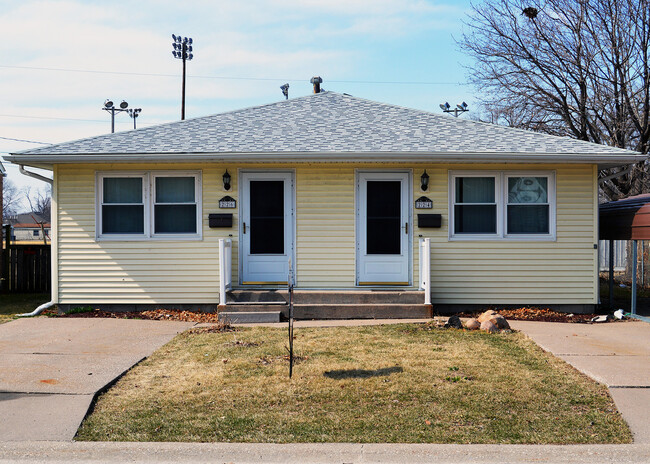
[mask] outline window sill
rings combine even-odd
[[[119,235],[113,236],[100,236],[95,238],[96,242],[131,242],[138,241],[136,242],[153,241],[161,242],[170,241],[176,242],[183,241],[201,241],[203,236],[196,234],[189,234],[187,235],[179,235],[157,236],[152,237]]]
[[[557,240],[556,236],[541,236],[537,235],[521,236],[487,236],[475,235],[459,236],[457,235],[448,237],[448,241],[482,241],[505,242],[554,242]]]

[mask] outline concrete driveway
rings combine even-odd
[[[514,329],[522,331],[545,350],[562,359],[590,377],[607,386],[616,405],[633,432],[635,443],[650,444],[650,324],[639,321],[614,322],[599,324],[567,324],[520,321],[512,321],[511,325]]]
[[[181,332],[191,327],[196,323],[115,319],[66,318],[62,319],[41,317],[17,320],[0,325],[0,437],[0,441],[29,440],[72,440],[92,401],[94,395],[133,366]]]

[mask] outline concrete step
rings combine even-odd
[[[280,311],[221,311],[218,316],[219,320],[222,321],[232,323],[267,323],[280,322]]]
[[[432,317],[432,307],[422,304],[294,304],[294,319],[381,319],[404,318],[427,318]]]
[[[432,317],[432,308],[423,304],[294,304],[294,318],[302,320],[319,319],[380,319],[403,318],[425,318]],[[256,304],[234,305],[228,304],[224,310],[220,311],[220,320],[223,314],[230,318],[248,318],[250,314],[278,314],[283,320],[287,320],[289,316],[289,306]],[[266,320],[262,321],[249,321],[252,322],[273,322]]]
[[[424,292],[416,290],[294,290],[294,304],[422,304],[424,300]],[[245,290],[239,289],[227,293],[227,304],[260,304],[269,303],[274,304],[288,302],[288,292],[284,290]]]

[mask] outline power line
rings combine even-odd
[[[34,70],[64,72],[71,72],[97,74],[122,75],[160,77],[179,77],[175,74],[157,73],[148,73],[117,71],[86,70],[82,69],[21,66],[0,65],[0,68]],[[394,85],[467,85],[467,83],[457,82],[414,81],[383,81],[361,80],[343,80],[327,79],[331,83],[363,84]],[[190,77],[201,79],[241,80],[246,81],[279,81],[300,82],[306,80],[303,78],[294,79],[280,78],[264,78],[258,77],[236,76],[196,75],[190,75]]]
[[[0,117],[19,118],[34,119],[57,120],[77,121],[86,122],[90,122],[105,123],[105,120],[97,120],[83,119],[73,118],[53,117],[33,116],[29,116],[10,114],[0,114]]]
[[[29,143],[38,144],[49,145],[52,143],[47,142],[43,142],[27,140],[23,139],[13,138],[0,136],[0,139],[14,141]]]

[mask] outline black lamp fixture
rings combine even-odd
[[[425,170],[421,176],[421,190],[423,191],[427,191],[429,183],[429,176]]]
[[[224,190],[228,191],[231,187],[230,183],[231,181],[231,175],[229,174],[227,170],[226,170],[222,178],[223,178],[223,182]]]

